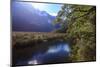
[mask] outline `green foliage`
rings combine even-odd
[[[67,37],[67,38],[71,39],[68,41],[70,41],[72,45],[70,46],[72,47],[71,56],[72,62],[77,61],[91,61],[96,60],[96,44],[95,39],[96,41],[95,37],[96,39],[95,34],[96,36],[95,32],[96,34],[95,30],[96,26],[96,8],[95,6],[83,5],[64,5],[63,7],[62,5],[62,10],[59,11],[61,12],[59,12],[56,20],[58,20],[54,23],[59,23],[59,21],[62,25],[61,31],[62,30],[66,31]],[[60,20],[57,18],[61,18]],[[66,29],[65,27],[64,25],[66,25]],[[64,24],[65,23],[67,24]]]

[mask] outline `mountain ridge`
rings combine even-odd
[[[52,16],[45,11],[41,11],[38,9],[34,9],[36,8],[32,7],[32,5],[25,3],[13,2],[12,5],[12,10],[11,8],[12,12],[12,30],[15,31],[23,31],[30,32],[28,31],[33,32],[50,32],[54,30],[55,29],[57,29],[55,28],[60,26],[55,26],[52,24],[53,20],[57,17],[53,16]]]

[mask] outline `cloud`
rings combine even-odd
[[[48,13],[53,16],[57,16],[57,13]]]

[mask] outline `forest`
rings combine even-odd
[[[78,5],[68,5],[64,4],[66,5],[62,6],[62,9],[59,11],[57,16],[54,22],[54,24],[59,23],[62,25],[62,29],[61,27],[60,29],[55,31],[56,32],[66,33],[67,34],[67,38],[68,38],[71,44],[72,53],[71,53],[72,55],[71,56],[72,62],[81,61],[92,61],[96,60],[96,7],[94,6],[89,6],[91,5],[86,6]]]

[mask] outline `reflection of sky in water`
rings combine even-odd
[[[68,44],[64,43],[58,43],[54,45],[53,45],[49,47],[48,47],[47,51],[43,53],[40,51],[37,53],[33,54],[32,58],[30,58],[27,60],[19,60],[17,64],[20,65],[25,65],[32,64],[30,65],[44,64],[48,62],[55,62],[51,60],[62,61],[64,61],[61,59],[65,59],[63,58],[70,56],[70,48]]]
[[[64,44],[63,45],[61,44],[62,45],[50,47],[47,52],[48,53],[55,53],[63,51],[69,52],[70,50],[68,45]]]
[[[37,54],[33,56],[34,57],[30,59],[32,60],[28,61],[28,64],[34,64],[34,65],[38,64],[42,64],[42,63],[47,61],[51,59],[55,59],[55,57],[59,57],[63,58],[63,55],[65,57],[66,55],[67,57],[70,51],[69,45],[67,44],[63,44],[65,43],[61,44],[49,47],[47,51],[44,53],[37,53]]]
[[[28,64],[38,64],[40,63],[36,60],[32,60],[34,61],[29,61]]]

